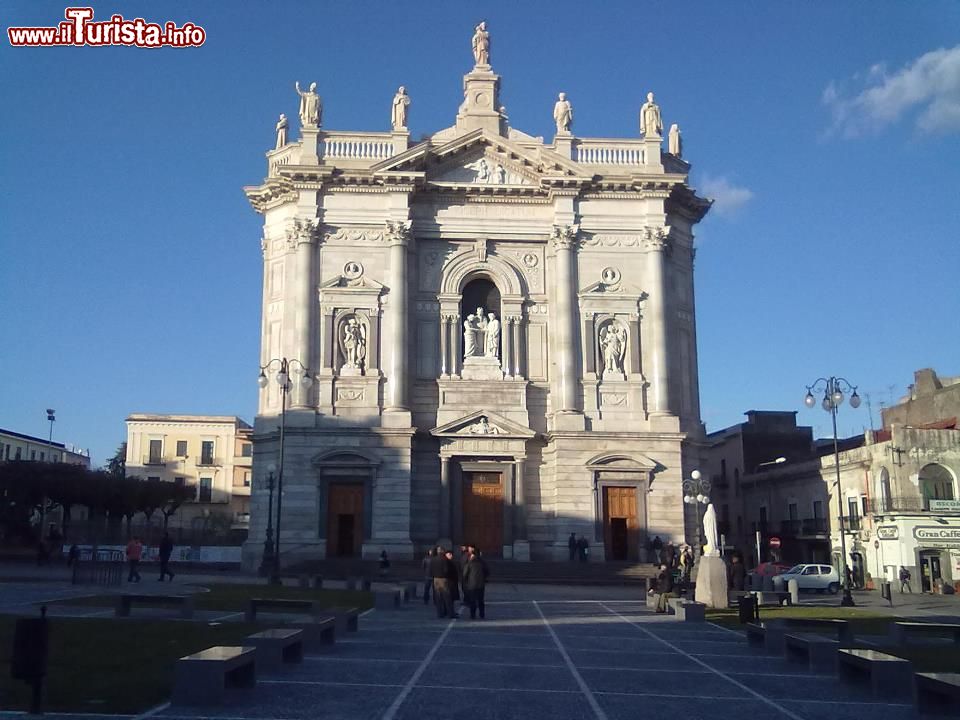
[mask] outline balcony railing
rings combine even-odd
[[[783,520],[780,524],[780,532],[782,536],[793,537],[799,535],[801,530],[802,524],[800,520]]]
[[[901,497],[877,498],[871,498],[869,504],[869,508],[872,513],[877,514],[900,512],[929,512],[931,499],[919,496],[903,496]]]
[[[160,466],[165,465],[165,461],[162,456],[154,455],[148,455],[143,458],[143,465],[148,466]]]
[[[390,134],[380,133],[350,133],[331,132],[323,134],[320,150],[320,156],[322,160],[360,160],[372,163],[392,157],[395,153],[394,139]]]
[[[858,514],[853,516],[844,516],[843,521],[846,531],[859,531],[862,526],[862,519]]]
[[[585,138],[576,140],[573,158],[576,162],[589,165],[624,166],[642,167],[646,162],[645,141],[638,139],[623,139]]]
[[[826,518],[809,518],[801,521],[801,525],[799,535],[804,536],[814,536],[827,535],[828,531]]]
[[[197,466],[216,466],[221,464],[220,460],[214,456],[201,456],[197,461]]]

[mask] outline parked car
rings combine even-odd
[[[756,566],[750,573],[764,577],[771,577],[782,574],[791,569],[792,566],[783,563],[771,562],[764,562]]]
[[[834,595],[840,590],[840,579],[838,571],[833,566],[816,564],[799,564],[774,577],[775,582],[779,577],[785,584],[792,579],[796,579],[800,590],[814,590],[818,592],[826,591]]]

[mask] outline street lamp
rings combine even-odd
[[[854,410],[860,406],[861,400],[857,392],[857,388],[844,378],[832,376],[828,378],[819,378],[811,385],[807,387],[807,393],[803,401],[807,408],[813,408],[817,403],[814,391],[819,392],[823,387],[823,397],[820,404],[823,409],[831,414],[833,434],[836,477],[835,484],[838,500],[841,548],[843,597],[840,604],[845,607],[851,607],[855,605],[851,592],[846,552],[844,511],[841,484],[837,424],[837,411],[844,399],[844,392],[850,392],[849,404]]]
[[[268,467],[268,475],[265,481],[266,486],[269,492],[268,497],[268,522],[264,544],[264,550],[259,573],[262,577],[268,575],[272,567],[274,555],[273,522],[272,509],[276,467],[272,462]]]
[[[265,389],[269,382],[265,372],[277,362],[280,367],[275,377],[281,391],[281,413],[279,463],[277,479],[276,540],[270,579],[270,583],[278,585],[282,583],[280,576],[280,541],[282,510],[282,500],[285,432],[285,416],[287,400],[287,396],[293,385],[290,375],[292,371],[300,375],[300,384],[304,390],[308,389],[312,383],[308,368],[301,362],[295,359],[273,358],[260,368],[258,383],[261,389]]]
[[[697,525],[698,545],[699,551],[702,555],[703,541],[701,505],[704,512],[711,501],[709,495],[712,486],[710,481],[701,474],[699,470],[693,470],[689,479],[683,480],[682,487],[684,493],[683,502],[687,504],[695,506],[698,521]]]

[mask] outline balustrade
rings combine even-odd
[[[582,164],[597,165],[630,166],[641,166],[645,164],[646,156],[646,149],[643,140],[623,140],[579,139],[574,147],[573,159]]]
[[[387,134],[373,133],[366,134],[362,133],[325,133],[322,140],[321,159],[378,161],[389,158],[395,154],[393,137]]]

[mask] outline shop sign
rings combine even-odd
[[[913,535],[919,543],[926,547],[946,547],[950,548],[955,547],[960,548],[960,528],[956,527],[920,526],[914,528]]]
[[[878,526],[876,530],[877,537],[882,540],[894,540],[898,539],[899,535],[898,527],[894,526]]]
[[[960,511],[960,500],[947,500],[929,499],[929,510],[932,512],[940,511],[941,512],[953,512]]]

